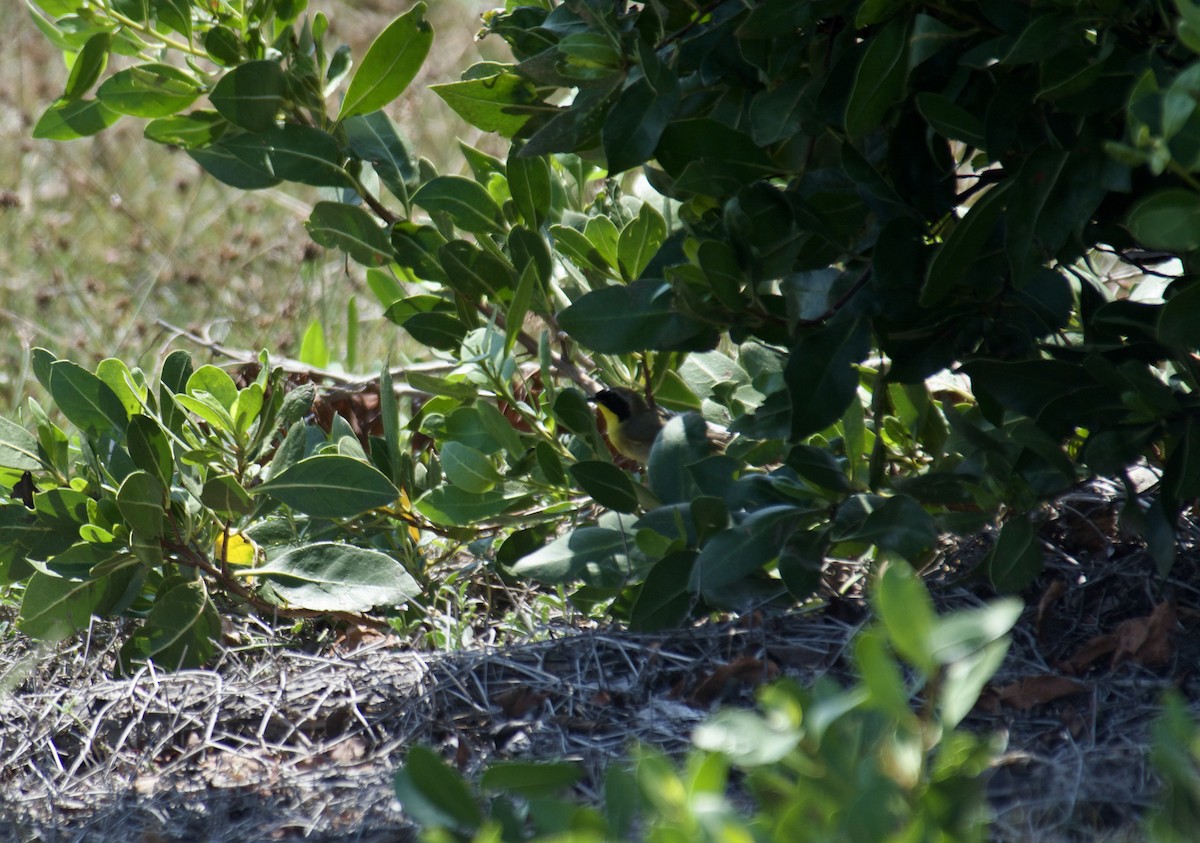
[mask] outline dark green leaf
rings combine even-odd
[[[336,202],[323,201],[317,203],[305,225],[314,241],[324,246],[343,250],[359,263],[368,266],[382,266],[391,262],[393,255],[389,235],[366,210],[360,207]]]
[[[920,294],[920,305],[927,307],[935,305],[948,295],[966,279],[972,265],[980,255],[997,221],[1007,202],[1007,192],[1011,184],[1005,183],[991,189],[973,205],[965,217],[959,221],[948,238],[937,251],[930,264],[926,280]]]
[[[549,163],[544,157],[527,157],[516,155],[510,155],[507,165],[507,173],[509,189],[522,219],[533,229],[539,229],[547,218],[551,209],[551,171]]]
[[[438,176],[424,184],[412,197],[413,203],[431,212],[446,212],[458,228],[477,234],[500,233],[504,227],[502,211],[484,187],[476,182],[459,176]]]
[[[642,560],[632,535],[623,531],[599,527],[580,527],[519,561],[511,567],[514,574],[550,584],[561,583],[583,578],[591,585],[615,585],[626,579]]]
[[[656,563],[648,572],[630,614],[630,624],[636,631],[651,632],[676,628],[687,619],[696,600],[688,588],[696,558],[696,551],[681,551],[667,555]]]
[[[680,100],[679,84],[674,72],[660,62],[653,49],[640,42],[638,46],[641,65],[641,76],[623,90],[605,119],[601,136],[609,173],[614,175],[639,165],[651,158],[670,119],[674,116]]]
[[[798,527],[800,510],[787,504],[763,508],[755,512],[743,522],[716,535],[703,547],[691,573],[689,589],[720,606],[722,592],[730,586],[778,559],[788,535]]]
[[[706,350],[715,344],[715,338],[708,327],[680,312],[672,288],[668,283],[652,279],[642,279],[627,285],[613,286],[589,292],[559,314],[560,326],[587,347],[602,353],[623,354],[650,349],[675,349]]]
[[[248,514],[255,508],[255,504],[243,486],[230,474],[221,474],[209,478],[202,487],[200,499],[204,505],[226,517],[234,517]]]
[[[577,764],[562,762],[558,763],[513,761],[492,762],[483,773],[480,780],[480,787],[485,790],[519,794],[532,797],[553,794],[569,788],[581,779],[583,771]]]
[[[1016,593],[1030,585],[1043,568],[1043,552],[1033,524],[1028,517],[1018,516],[1006,521],[986,561],[987,574],[993,586],[1001,593]]]
[[[278,115],[283,106],[287,90],[287,78],[279,63],[272,60],[258,60],[240,65],[227,72],[217,83],[209,97],[214,108],[229,122],[251,132],[263,132],[275,126]]]
[[[342,153],[336,140],[329,134],[314,128],[288,123],[257,133],[244,133],[226,137],[222,143],[222,148],[231,152],[252,167],[261,167],[274,178],[317,186],[351,187],[354,183],[341,165]]]
[[[865,358],[870,349],[870,327],[865,320],[841,318],[832,321],[823,328],[803,338],[792,350],[784,375],[791,398],[791,439],[797,440],[822,430],[839,420],[857,395],[859,376],[855,366]]]
[[[908,28],[906,19],[897,18],[888,23],[867,40],[865,53],[857,71],[846,107],[845,122],[846,132],[852,136],[860,136],[880,125],[889,109],[903,98],[907,84]]]
[[[458,351],[467,332],[467,327],[459,320],[448,313],[436,312],[416,314],[403,321],[402,326],[420,343],[447,351]]]
[[[576,463],[570,467],[570,472],[576,483],[600,505],[619,512],[633,513],[639,509],[639,501],[632,479],[622,470],[610,462],[592,460]]]

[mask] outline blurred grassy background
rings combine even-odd
[[[191,345],[156,326],[159,319],[239,347],[295,356],[305,327],[315,318],[324,325],[333,359],[340,360],[345,348],[347,300],[356,295],[361,323],[358,370],[372,371],[386,352],[403,352],[407,337],[385,320],[365,284],[363,269],[311,244],[302,224],[319,192],[296,185],[251,193],[229,189],[201,173],[186,155],[142,139],[143,121],[127,118],[96,138],[64,143],[33,141],[31,130],[43,108],[57,97],[67,76],[62,59],[34,27],[24,2],[0,2],[0,25],[9,45],[0,55],[0,350],[0,413],[12,417],[27,396],[41,393],[29,370],[29,349],[39,345],[88,367],[110,355],[153,372],[168,349]],[[392,112],[418,152],[446,173],[466,170],[454,139],[479,144],[480,137],[424,86],[454,79],[483,53],[499,59],[500,41],[474,42],[480,14],[495,4],[484,0],[432,0],[429,16],[438,34],[422,74]],[[412,3],[383,0],[310,0],[310,12],[325,11],[332,23],[328,44],[349,43],[359,59],[376,33]],[[198,360],[207,353],[193,346]]]

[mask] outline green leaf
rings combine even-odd
[[[669,283],[655,279],[640,279],[627,285],[614,285],[587,293],[558,315],[559,325],[585,346],[601,353],[624,354],[650,349],[673,350],[708,350],[716,344],[716,336],[708,326],[682,313],[677,305],[674,292]]]
[[[594,460],[580,461],[570,467],[570,472],[576,483],[600,505],[618,512],[632,513],[640,509],[638,496],[633,482],[627,473],[610,462]]]
[[[458,488],[466,492],[481,493],[489,491],[502,482],[503,478],[487,456],[483,453],[462,443],[451,441],[443,445],[441,451],[441,464],[447,478]]]
[[[506,168],[509,190],[523,220],[533,229],[539,229],[550,214],[552,193],[550,164],[545,157],[525,157],[510,153]]]
[[[482,815],[470,790],[460,775],[444,763],[430,750],[420,747],[413,747],[406,756],[403,764],[395,776],[395,792],[404,812],[423,826],[435,828],[448,828],[471,837],[482,823]]]
[[[63,100],[76,100],[83,96],[96,83],[106,66],[112,41],[112,33],[105,31],[92,35],[75,57],[64,91]]]
[[[1200,194],[1193,190],[1181,188],[1167,188],[1152,193],[1139,199],[1129,211],[1127,223],[1132,234],[1141,245],[1150,249],[1162,249],[1182,253],[1200,248]]]
[[[630,613],[630,624],[633,629],[642,632],[652,632],[676,628],[687,619],[695,602],[695,598],[688,587],[696,557],[695,551],[688,550],[669,554],[654,564],[647,574]]]
[[[844,468],[828,449],[807,445],[797,445],[792,448],[787,457],[787,464],[803,478],[823,489],[841,493],[850,492],[851,486]]]
[[[334,454],[323,454],[303,459],[253,489],[253,494],[265,494],[294,509],[318,518],[349,518],[373,509],[390,505],[399,497],[399,490],[380,472],[371,465],[350,457]]]
[[[221,115],[214,111],[198,110],[187,114],[169,116],[150,121],[145,127],[144,137],[154,142],[190,150],[205,147],[215,143],[224,133],[229,124]]]
[[[698,726],[693,732],[692,740],[696,747],[722,755],[732,763],[749,768],[776,764],[782,761],[796,748],[805,733],[786,719],[767,717],[751,711],[728,709],[719,712]]]
[[[433,38],[433,27],[425,20],[426,2],[419,2],[392,21],[373,41],[351,80],[341,106],[338,120],[375,111],[392,102],[404,91],[415,77],[428,54]]]
[[[128,415],[142,412],[148,396],[148,391],[139,373],[136,377],[124,362],[115,358],[106,358],[98,364],[95,374],[112,389],[121,401]]]
[[[200,83],[189,74],[171,65],[154,63],[136,65],[117,72],[104,81],[97,90],[97,98],[106,106],[116,112],[143,118],[160,118],[175,114],[191,105],[200,95],[203,89]]]
[[[32,130],[32,136],[37,139],[65,141],[94,135],[115,124],[121,115],[98,100],[81,100],[58,101],[45,110]]]
[[[219,474],[206,479],[199,498],[204,505],[226,517],[234,517],[248,514],[254,510],[255,504],[246,490],[232,474]]]
[[[164,536],[164,487],[153,474],[143,471],[135,471],[126,478],[117,492],[116,501],[121,514],[132,530],[140,536],[148,540],[156,540]]]
[[[525,318],[529,311],[538,283],[538,271],[536,265],[532,260],[523,270],[509,306],[506,313],[507,322],[505,328],[505,352],[506,356],[511,354],[524,327]]]
[[[666,238],[667,233],[666,222],[660,213],[647,203],[643,203],[636,217],[621,230],[618,246],[619,265],[624,278],[629,281],[639,278]]]
[[[510,793],[531,797],[551,795],[573,786],[583,777],[583,771],[579,765],[565,762],[553,763],[547,762],[499,761],[488,765],[480,779],[480,787],[487,791]]]
[[[279,113],[283,107],[288,83],[286,75],[279,63],[272,60],[258,60],[240,65],[227,72],[217,83],[208,97],[215,109],[229,122],[251,132],[264,132],[274,127]]]
[[[883,711],[903,724],[911,724],[914,719],[909,703],[909,692],[898,664],[888,648],[884,635],[878,629],[868,628],[857,635],[854,644],[854,654],[859,673],[869,693],[869,704]]]
[[[290,606],[316,611],[364,612],[378,606],[396,606],[421,594],[421,587],[396,559],[377,550],[332,542],[320,542],[297,547],[275,557],[262,567],[238,571],[243,576],[259,576],[269,579],[272,587]]]
[[[1200,284],[1192,283],[1179,292],[1172,294],[1161,308],[1156,328],[1156,336],[1166,345],[1185,348],[1193,348],[1200,347]]]
[[[124,672],[130,672],[135,661],[148,659],[169,670],[196,668],[203,666],[215,651],[215,645],[221,634],[220,617],[202,580],[169,577],[160,587],[145,624],[122,649],[120,659]]]
[[[889,109],[903,99],[907,85],[908,27],[906,19],[896,18],[866,40],[866,50],[855,76],[846,104],[845,129],[851,137],[860,136],[880,125]]]
[[[717,534],[703,547],[692,570],[689,585],[693,593],[702,595],[716,605],[722,605],[722,594],[733,584],[770,564],[778,558],[787,538],[797,527],[802,509],[789,505],[774,505],[756,511],[741,523]]]
[[[669,419],[654,441],[650,454],[647,467],[649,488],[662,503],[683,503],[696,498],[699,488],[688,468],[713,453],[714,448],[708,437],[708,429],[705,420],[697,413],[686,413]]]
[[[895,563],[888,566],[879,580],[873,602],[886,631],[889,642],[902,657],[928,677],[933,676],[938,664],[931,654],[931,641],[937,618],[928,591],[911,567],[903,563]]]
[[[994,587],[1001,593],[1016,593],[1031,584],[1043,568],[1043,552],[1033,524],[1027,517],[1019,516],[1006,521],[985,563],[988,577]]]
[[[523,77],[511,72],[501,72],[493,76],[430,86],[456,113],[469,123],[486,132],[495,132],[505,137],[512,137],[526,124],[538,107],[543,108],[536,87]]]
[[[955,729],[974,707],[985,685],[998,671],[1008,651],[1010,642],[1003,640],[989,643],[980,650],[950,664],[944,672],[938,700],[942,722],[947,729]]]
[[[549,584],[564,583],[583,577],[591,586],[616,586],[628,578],[644,561],[630,533],[603,527],[581,527],[523,558],[511,567],[514,574]]]
[[[445,485],[433,489],[421,496],[414,504],[414,508],[432,522],[448,526],[464,526],[493,518],[511,509],[521,506],[529,501],[528,495],[521,493],[513,493],[501,488],[481,493],[471,493],[453,486]]]
[[[337,202],[323,201],[316,203],[305,225],[314,241],[323,246],[344,250],[355,261],[369,267],[386,265],[392,261],[393,253],[388,232],[363,208]]]
[[[504,227],[503,215],[500,207],[483,186],[473,180],[458,176],[438,176],[425,183],[412,197],[412,202],[430,212],[445,212],[459,229],[477,234],[501,233]]]
[[[406,141],[390,118],[382,111],[349,118],[343,124],[349,149],[362,160],[370,163],[385,186],[401,201],[407,203],[409,191],[408,185],[418,179],[417,166]]]
[[[869,322],[856,318],[835,318],[824,327],[802,338],[793,348],[784,372],[784,377],[791,400],[791,439],[797,440],[822,430],[839,420],[857,396],[859,375],[855,365],[863,360],[869,352],[871,339]]]
[[[1015,598],[1003,598],[989,603],[981,608],[959,611],[936,620],[929,632],[926,655],[937,665],[950,665],[968,657],[1007,634],[1018,620],[1023,610],[1023,603]]]
[[[123,591],[125,583],[118,578],[108,577],[75,581],[35,572],[26,584],[16,625],[20,631],[36,639],[53,642],[60,640],[75,632],[88,628],[94,615],[103,615],[115,601],[118,591]]]
[[[22,427],[0,416],[0,466],[20,471],[36,471],[45,467],[39,455],[38,440],[34,435]]]
[[[224,370],[218,367],[206,364],[191,374],[187,381],[186,390],[189,395],[199,398],[209,395],[213,397],[219,406],[227,410],[231,409],[238,396],[238,389],[231,376]]]
[[[307,365],[323,369],[329,365],[330,355],[326,341],[323,327],[318,319],[313,319],[303,334],[298,360]]]
[[[50,391],[60,412],[88,435],[94,435],[111,430],[123,430],[127,420],[127,412],[123,403],[113,390],[98,377],[70,361],[57,360],[50,367]]]

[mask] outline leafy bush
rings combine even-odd
[[[984,608],[936,617],[923,586],[905,564],[889,567],[879,582],[876,607],[880,621],[861,635],[854,650],[861,681],[847,690],[821,683],[809,691],[785,680],[763,689],[760,712],[723,710],[696,730],[693,751],[680,769],[652,749],[636,751],[631,767],[617,766],[608,772],[600,811],[561,794],[580,779],[579,767],[563,763],[497,762],[483,771],[477,793],[429,749],[412,748],[396,777],[396,792],[407,813],[424,826],[429,840],[692,840],[880,841],[884,840],[983,841],[987,825],[982,776],[999,747],[957,727],[1008,650],[1006,634],[1021,612],[1018,600],[1002,600]],[[735,780],[755,807],[751,813],[733,802],[728,789]],[[911,712],[908,700],[917,693],[924,697],[918,714]]]
[[[1148,513],[1128,506],[1126,518],[1144,529],[1162,571],[1171,565],[1178,508],[1197,494],[1193,278],[1186,274],[1133,301],[1093,269],[1099,251],[1165,250],[1193,264],[1197,179],[1195,96],[1200,7],[1180,1],[1178,21],[1153,2],[1033,5],[1007,0],[970,4],[765,0],[706,3],[515,0],[485,16],[484,33],[508,42],[514,61],[480,63],[433,89],[467,121],[511,144],[505,160],[463,145],[470,176],[440,174],[414,154],[383,109],[411,83],[435,39],[420,2],[383,29],[358,65],[326,44],[327,20],[298,0],[213,5],[195,0],[40,0],[39,26],[72,62],[65,91],[36,124],[36,136],[66,140],[99,132],[123,117],[145,118],[147,139],[181,148],[214,177],[248,191],[291,181],[330,189],[307,221],[311,237],[361,263],[386,315],[420,343],[459,363],[448,376],[407,373],[408,386],[429,396],[379,451],[344,457],[384,467],[382,479],[407,495],[422,526],[455,535],[519,526],[495,551],[502,568],[546,583],[583,583],[577,602],[612,601],[613,615],[648,629],[707,612],[810,597],[827,556],[925,558],[940,531],[973,530],[1009,512],[987,572],[1000,589],[1022,589],[1041,569],[1029,511],[1088,472],[1119,473],[1140,457],[1162,466],[1161,494]],[[75,420],[89,509],[124,486],[133,455],[118,437],[133,417],[183,413],[199,425],[202,401],[166,377],[172,398],[150,407],[136,392],[121,412]],[[585,399],[598,384],[637,386],[678,415],[668,422],[640,476],[614,466]],[[104,515],[119,563],[170,581],[178,561],[147,546],[170,535],[120,509]],[[55,562],[60,553],[97,542],[76,529],[83,517],[56,522],[57,544],[33,553],[9,530],[9,557],[35,559],[74,590],[103,590],[108,568]],[[70,487],[56,438],[8,464],[12,481],[32,470],[44,501]],[[205,507],[183,475],[156,477],[162,501]],[[252,533],[266,514],[256,506],[226,512],[230,532]],[[724,453],[712,453],[702,417],[737,434]],[[244,492],[304,512],[248,477],[232,472]],[[103,376],[92,395],[102,408],[129,391]],[[951,366],[969,379],[974,398],[940,376]],[[405,446],[432,439],[403,473]],[[393,519],[385,545],[399,548],[405,528]],[[339,521],[339,538],[364,543],[355,526]],[[371,518],[391,518],[397,507],[372,501]],[[588,497],[610,512],[582,522]],[[169,440],[174,465],[193,444]],[[8,564],[9,582],[29,575],[24,564]],[[201,459],[200,481],[224,475]],[[116,599],[86,608],[112,611],[127,603]],[[574,529],[547,543],[558,523]]]

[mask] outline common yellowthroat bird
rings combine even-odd
[[[604,388],[590,399],[595,403],[605,421],[607,436],[613,447],[620,453],[643,464],[648,462],[652,446],[667,420],[663,411],[649,405],[643,396],[634,390],[622,387]]]

